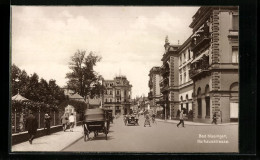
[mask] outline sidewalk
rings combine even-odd
[[[203,123],[188,121],[184,121],[185,125],[189,125],[204,126],[209,126],[214,125],[216,124]],[[165,120],[167,121],[160,119],[156,119],[157,122],[162,122],[171,123],[178,124],[179,122],[179,120]],[[236,122],[232,123],[219,123],[216,125],[222,125],[220,126],[229,125],[238,125],[238,123]]]
[[[73,131],[74,132],[70,132],[69,129],[64,132],[64,131],[57,132],[49,135],[34,139],[32,144],[28,143],[30,142],[28,141],[18,144],[11,146],[11,152],[15,152],[32,151],[60,151],[71,144],[80,139],[83,135],[83,131],[82,126],[76,126]]]

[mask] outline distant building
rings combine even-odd
[[[156,101],[157,103],[160,99],[161,95],[160,89],[160,85],[159,84],[161,79],[160,72],[160,67],[152,67],[152,69],[150,71],[149,76],[149,80],[148,85],[150,90],[148,94],[148,98],[150,102],[150,107],[154,109],[157,107]]]
[[[99,108],[101,107],[101,99],[99,98],[95,98],[97,99],[86,99],[86,103],[88,104],[88,108],[90,109]]]
[[[102,84],[106,87],[102,101],[103,105],[102,104],[103,108],[112,109],[113,111],[113,115],[118,114],[126,114],[130,113],[131,99],[131,92],[132,86],[125,76],[117,76],[112,80],[103,80]]]

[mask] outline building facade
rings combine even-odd
[[[217,113],[220,121],[224,123],[238,120],[239,89],[238,54],[239,40],[238,35],[239,31],[238,24],[238,7],[214,6],[216,7],[200,7],[193,17],[190,26],[193,31],[192,35],[181,45],[170,45],[167,36],[165,42],[165,52],[162,59],[163,64],[161,68],[161,73],[162,79],[160,82],[160,90],[163,95],[159,102],[166,110],[162,111],[167,117],[165,118],[177,118],[178,114],[177,110],[182,109],[189,111],[193,114],[193,121],[203,122],[208,123],[212,121],[213,114]]]
[[[184,110],[186,113],[187,115],[192,110],[193,100],[193,82],[189,75],[190,70],[190,66],[193,59],[193,53],[190,49],[191,41],[191,37],[189,37],[179,48],[177,52],[178,52],[179,59],[179,63],[178,67],[179,71],[179,92],[178,96],[179,100],[179,110]]]
[[[178,95],[179,91],[178,84],[179,86],[179,71],[178,66],[177,68],[179,62],[178,53],[177,51],[180,46],[181,45],[170,45],[168,38],[167,36],[165,40],[165,46],[164,44],[165,51],[161,60],[164,63],[161,67],[161,75],[162,77],[160,83],[160,90],[163,96],[162,96],[160,101],[158,102],[164,109],[163,108],[164,117],[171,119],[175,117],[176,117],[177,114],[176,114],[179,108],[179,99]]]
[[[152,67],[152,69],[150,71],[149,75],[149,79],[148,86],[150,90],[148,94],[148,98],[150,102],[150,108],[152,109],[156,109],[158,106],[156,102],[158,102],[160,99],[161,95],[160,88],[160,84],[159,84],[161,80],[160,71],[160,67]]]
[[[131,99],[131,92],[132,86],[125,76],[117,76],[112,80],[103,80],[102,84],[103,84],[106,89],[104,93],[103,99],[102,102],[103,103],[102,107],[108,109],[112,109],[113,113],[113,115],[120,114],[126,114],[130,113]]]
[[[238,118],[238,97],[239,85],[238,62],[238,35],[239,31],[238,24],[238,7],[227,7],[223,6],[219,7],[200,7],[199,9],[193,17],[193,22],[189,25],[193,29],[193,33],[191,41],[191,51],[193,51],[193,58],[190,69],[190,76],[194,83],[193,87],[194,93],[194,104],[193,108],[195,121],[210,122],[214,113],[217,113],[222,122],[236,121]]]

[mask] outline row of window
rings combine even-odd
[[[113,85],[113,83],[106,83],[105,86],[108,87],[112,87]]]
[[[180,98],[181,103],[182,102],[184,101],[183,96],[180,97]],[[187,93],[186,96],[186,100],[190,99],[189,98]]]
[[[111,90],[105,90],[105,93],[104,94],[108,95],[112,95],[113,93],[113,91]],[[116,95],[121,95],[120,90],[116,90]],[[127,93],[125,89],[124,94],[125,96]]]
[[[189,50],[191,49],[188,49],[180,55],[179,60],[179,64],[180,66],[186,62],[187,61],[191,59],[192,57],[192,51]]]
[[[184,72],[183,77],[181,73],[180,75],[180,80],[179,84],[183,84],[189,81],[190,78],[188,73],[190,72],[189,71],[185,72]]]
[[[105,102],[113,102],[113,99],[111,98],[105,98]],[[119,97],[115,99],[117,100],[114,102],[121,102],[121,97]],[[123,102],[126,102],[128,100],[124,99]]]
[[[104,94],[108,95],[112,95],[113,94],[112,90],[105,90],[105,93]]]

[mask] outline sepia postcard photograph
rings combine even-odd
[[[41,6],[11,5],[10,30],[10,90],[11,102],[9,107],[10,115],[10,147],[11,153],[45,152],[104,153],[239,153],[239,6]]]

